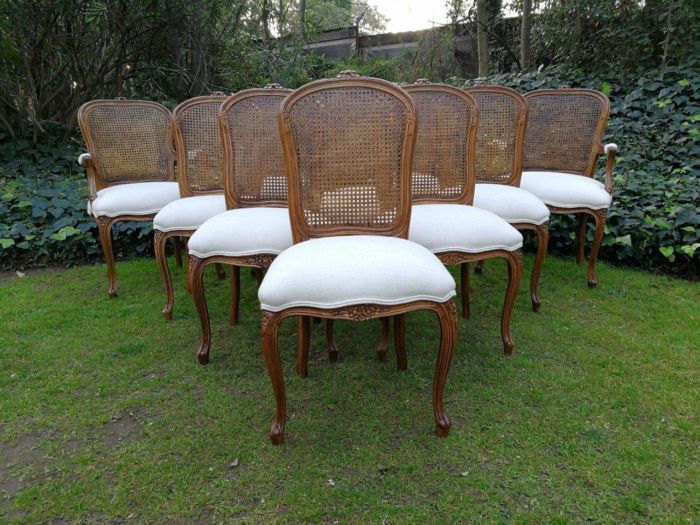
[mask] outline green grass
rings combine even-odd
[[[287,444],[274,448],[266,438],[274,406],[271,387],[261,358],[259,312],[253,278],[244,271],[241,326],[227,325],[228,284],[206,275],[213,331],[212,361],[207,367],[196,363],[199,329],[194,307],[184,291],[183,270],[175,270],[176,297],[174,321],[161,318],[163,291],[153,260],[119,262],[120,297],[107,300],[103,266],[28,273],[23,279],[5,274],[0,282],[0,522],[35,523],[299,523],[583,523],[699,523],[700,503],[700,284],[600,264],[598,290],[586,288],[585,269],[568,260],[548,257],[541,281],[542,312],[531,313],[526,285],[521,288],[513,319],[515,354],[509,359],[501,354],[499,319],[505,280],[504,263],[487,263],[485,275],[472,277],[472,319],[459,321],[459,342],[446,387],[446,409],[454,424],[448,439],[435,438],[430,392],[439,327],[431,314],[409,314],[407,328],[409,371],[397,372],[393,360],[383,364],[374,359],[380,324],[338,322],[336,335],[342,358],[335,364],[327,362],[321,325],[314,325],[308,378],[294,376],[295,321],[284,321],[280,338],[288,397]],[[527,279],[533,258],[526,258]]]

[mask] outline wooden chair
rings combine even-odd
[[[577,263],[584,261],[587,216],[592,216],[595,221],[595,231],[588,267],[588,285],[594,288],[597,284],[595,266],[603,235],[607,212],[612,201],[613,177],[617,148],[613,143],[602,146],[601,139],[609,113],[609,100],[605,95],[597,91],[582,89],[533,90],[525,95],[529,110],[528,122],[524,147],[524,163],[521,187],[537,196],[556,214],[579,214],[578,245]],[[593,179],[597,156],[604,153],[608,156],[604,184]]]
[[[538,311],[541,304],[538,293],[538,283],[548,244],[548,224],[550,213],[546,205],[536,196],[520,187],[524,137],[527,120],[527,104],[523,96],[512,89],[499,86],[481,85],[464,89],[477,101],[479,113],[479,125],[476,143],[476,183],[474,199],[474,206],[491,211],[519,230],[533,230],[537,235],[538,247],[530,281],[531,302],[533,311]]]
[[[174,299],[172,281],[166,257],[166,241],[171,238],[188,238],[209,218],[226,211],[226,205],[223,192],[223,152],[219,130],[218,113],[225,96],[204,96],[190,99],[177,106],[173,112],[174,133],[176,146],[179,190],[181,198],[170,203],[160,210],[154,219],[154,250],[166,291],[166,302],[162,313],[167,320],[171,320]]]
[[[202,337],[198,358],[201,364],[208,364],[211,341],[210,321],[202,280],[204,268],[214,262],[233,266],[231,289],[232,300],[230,318],[232,324],[237,323],[240,297],[240,266],[255,268],[260,280],[262,270],[268,267],[276,256],[293,244],[287,205],[287,186],[282,147],[277,121],[277,113],[281,102],[291,91],[272,84],[263,89],[253,89],[242,91],[227,98],[220,107],[219,124],[223,145],[224,173],[224,189],[227,211],[217,215],[203,223],[191,237],[188,243],[190,261],[189,281],[201,323]]]
[[[446,265],[461,265],[462,316],[469,316],[469,271],[466,263],[497,257],[506,259],[508,266],[508,282],[501,323],[504,353],[509,356],[515,347],[510,333],[510,319],[522,272],[522,234],[494,213],[472,206],[475,189],[475,139],[479,119],[475,100],[468,94],[457,88],[423,81],[405,88],[416,104],[418,121],[412,185],[413,207],[409,238],[431,250]]]
[[[280,111],[280,129],[282,134],[289,185],[290,216],[295,244],[278,256],[269,268],[259,289],[262,312],[263,353],[276,398],[276,411],[269,436],[274,445],[283,442],[286,413],[286,395],[277,342],[280,320],[290,316],[300,316],[300,345],[296,363],[298,375],[306,376],[309,345],[309,316],[357,321],[393,316],[401,320],[406,312],[422,309],[435,311],[441,324],[442,335],[433,382],[433,403],[437,435],[446,436],[451,424],[443,408],[443,390],[456,342],[455,282],[440,261],[426,249],[407,240],[411,210],[410,193],[410,176],[415,124],[415,110],[411,99],[398,87],[386,81],[358,77],[345,71],[336,79],[315,81],[296,90],[284,101]],[[395,339],[398,369],[406,369],[404,339]]]
[[[118,285],[112,243],[111,226],[118,221],[151,221],[162,207],[179,198],[178,184],[174,181],[174,157],[171,114],[165,107],[154,102],[125,100],[95,100],[82,105],[78,111],[78,121],[88,152],[79,156],[78,162],[86,168],[89,193],[88,212],[98,223],[100,240],[107,266],[109,285],[108,291],[109,297],[116,297]]]

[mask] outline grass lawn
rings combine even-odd
[[[327,362],[321,325],[314,325],[308,379],[294,376],[296,321],[285,320],[279,337],[288,395],[287,444],[274,448],[266,438],[274,407],[272,391],[261,357],[259,312],[253,278],[244,271],[240,327],[227,325],[228,285],[208,269],[207,286],[214,335],[210,365],[198,366],[195,356],[199,338],[198,317],[184,289],[183,270],[175,270],[176,300],[173,322],[165,322],[160,313],[164,296],[154,260],[119,262],[120,297],[108,301],[104,266],[30,272],[22,279],[8,274],[0,277],[0,523],[454,523],[477,522],[554,523],[699,523],[700,503],[700,285],[600,264],[598,290],[587,289],[584,268],[570,260],[548,257],[541,281],[542,312],[532,314],[525,282],[513,314],[514,356],[508,359],[501,354],[499,315],[505,284],[505,263],[490,262],[483,276],[472,276],[472,319],[459,321],[459,344],[447,382],[446,409],[454,424],[448,439],[435,438],[430,394],[439,334],[437,322],[429,313],[407,315],[408,372],[397,372],[394,361],[379,363],[374,356],[380,323],[337,322],[336,336],[342,358],[335,364]],[[526,282],[533,259],[527,256]]]

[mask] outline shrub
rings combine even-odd
[[[564,87],[583,87],[600,90],[610,96],[611,112],[603,142],[616,142],[619,147],[612,206],[609,212],[601,256],[648,269],[654,269],[697,278],[700,274],[700,215],[698,208],[700,197],[700,69],[697,63],[681,67],[668,68],[664,73],[654,70],[635,75],[629,73],[589,75],[581,71],[567,71],[556,68],[546,68],[536,72],[500,75],[468,82],[484,82],[505,85],[524,93],[536,89]],[[570,249],[575,228],[572,218],[567,216],[553,216],[550,228],[551,238],[550,247],[553,251]],[[602,181],[605,159],[601,157],[596,174]],[[450,83],[461,85],[463,79],[451,78]],[[589,227],[589,241],[593,232]]]

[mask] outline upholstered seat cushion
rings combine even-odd
[[[502,184],[477,183],[473,203],[474,207],[487,210],[497,215],[509,223],[523,223],[537,225],[543,224],[549,220],[550,212],[546,205],[535,195],[519,187]]]
[[[559,172],[537,171],[524,171],[521,180],[521,187],[537,196],[548,205],[563,208],[578,208],[603,209],[609,207],[612,199],[602,183],[594,179],[585,176]]]
[[[258,254],[278,254],[293,244],[288,208],[258,207],[233,209],[217,215],[202,224],[192,236],[188,242],[189,254],[204,258],[216,255],[234,257]]]
[[[223,194],[218,194],[214,195],[201,195],[182,198],[169,203],[158,212],[153,221],[154,229],[165,232],[179,230],[195,230],[210,218],[226,211],[225,199]]]
[[[180,198],[179,188],[177,182],[141,182],[111,186],[98,191],[96,199],[88,204],[88,213],[96,217],[104,216],[113,217],[121,215],[149,215],[158,213],[165,205]]]
[[[271,265],[259,289],[259,298],[263,310],[276,312],[292,307],[302,306],[329,309],[359,304],[397,305],[419,300],[443,302],[455,296],[455,282],[443,265],[430,251],[411,241],[393,237],[360,235],[319,238],[296,244],[279,255]]]
[[[471,206],[459,204],[426,204],[413,206],[409,234],[409,239],[424,246],[434,253],[454,251],[468,253],[480,253],[493,250],[515,251],[522,246],[523,237],[516,229],[492,212]]]

